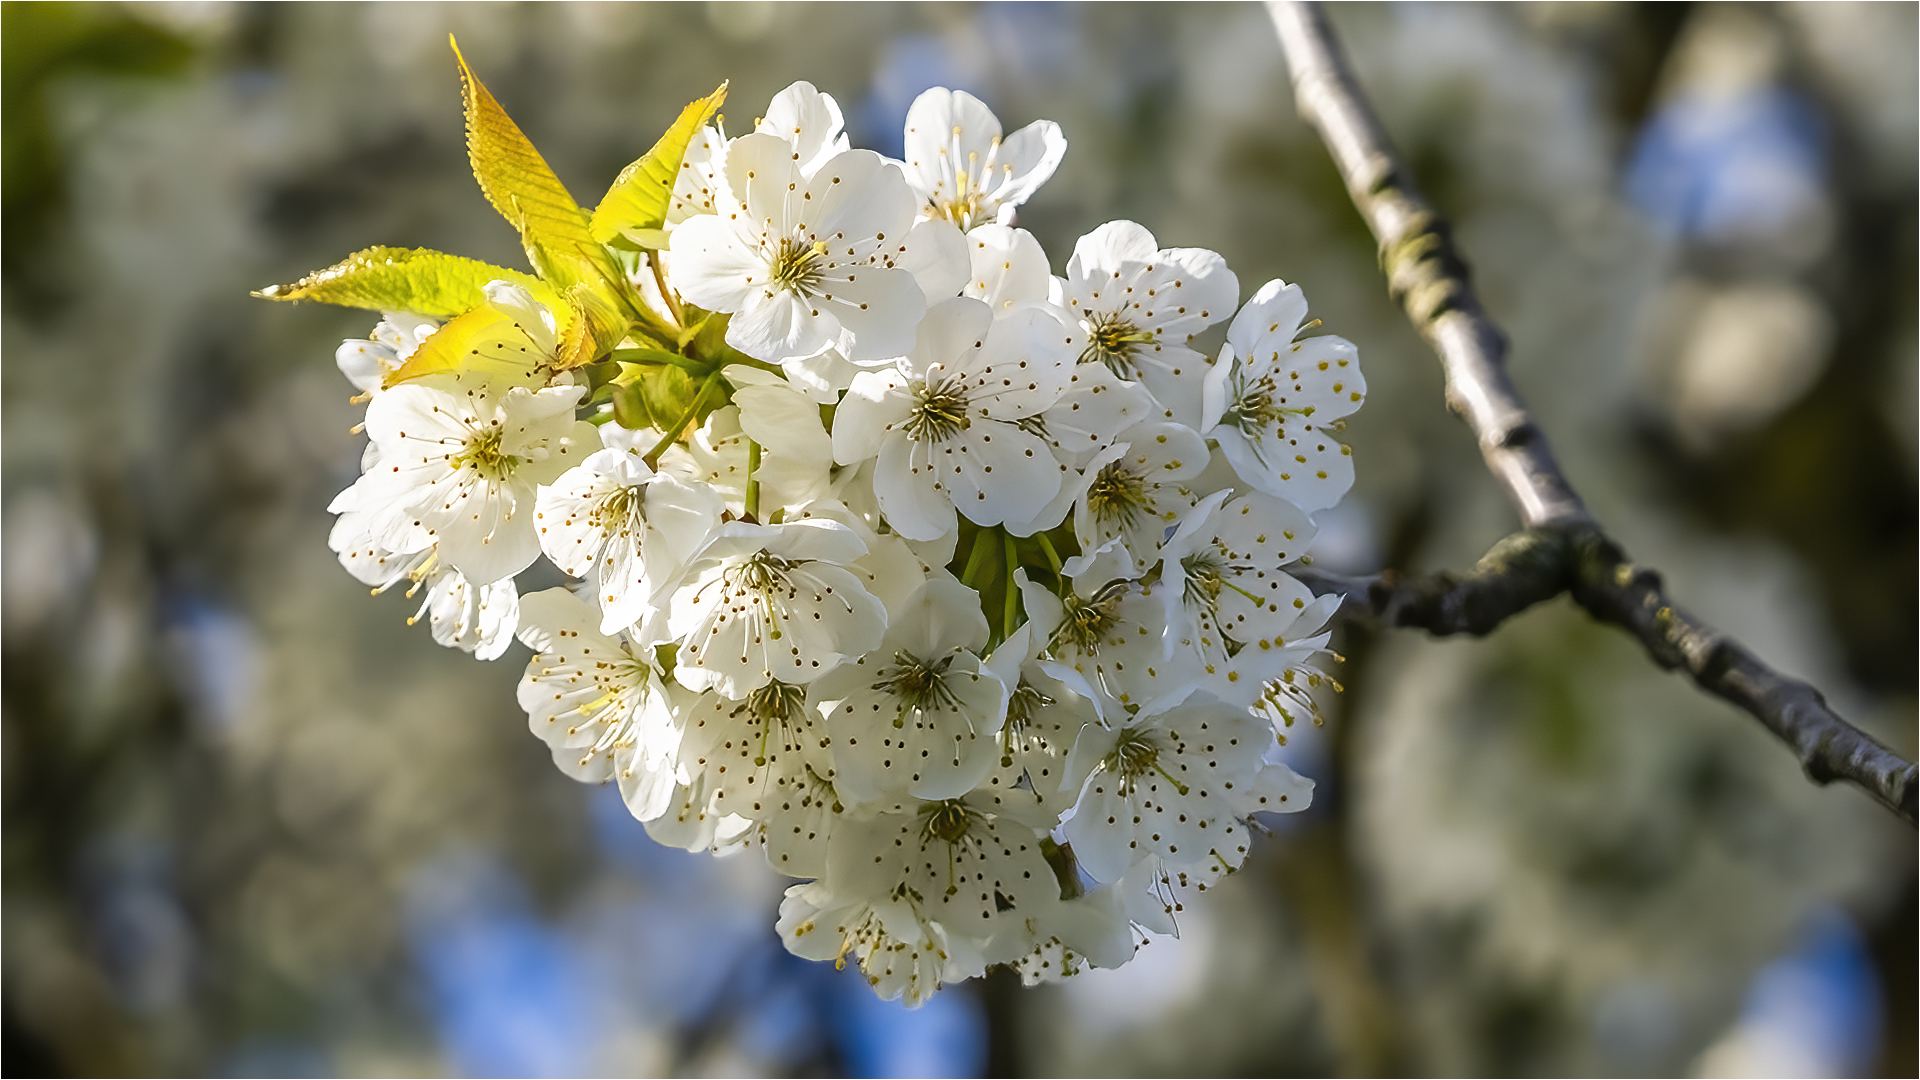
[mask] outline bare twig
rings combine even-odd
[[[1546,441],[1505,371],[1506,338],[1484,313],[1444,223],[1421,195],[1359,89],[1318,4],[1305,0],[1270,0],[1269,5],[1287,59],[1300,115],[1320,134],[1376,241],[1390,290],[1443,363],[1448,405],[1476,434],[1483,458],[1527,529],[1501,541],[1466,575],[1344,577],[1311,572],[1305,576],[1316,592],[1344,594],[1343,615],[1367,613],[1392,626],[1414,626],[1439,634],[1485,634],[1517,612],[1566,591],[1593,616],[1632,632],[1661,667],[1684,669],[1701,688],[1749,712],[1791,747],[1809,776],[1822,784],[1838,778],[1855,783],[1912,824],[1916,817],[1916,767],[1837,716],[1813,687],[1772,670],[1736,641],[1706,626],[1668,599],[1656,572],[1634,565],[1594,521],[1555,463]]]

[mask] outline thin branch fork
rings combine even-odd
[[[1442,634],[1486,634],[1517,613],[1566,591],[1594,617],[1635,635],[1660,667],[1684,670],[1700,688],[1750,713],[1791,748],[1810,778],[1823,784],[1839,778],[1856,784],[1912,824],[1920,787],[1915,766],[1836,715],[1814,687],[1774,671],[1738,642],[1701,622],[1667,598],[1657,572],[1633,564],[1593,519],[1555,462],[1550,447],[1505,370],[1506,338],[1484,312],[1444,222],[1417,189],[1348,68],[1321,6],[1308,0],[1268,0],[1290,71],[1298,110],[1324,141],[1357,208],[1375,236],[1390,292],[1443,364],[1448,406],[1475,432],[1483,459],[1526,528],[1496,544],[1469,573],[1405,577],[1389,572],[1356,579],[1306,570],[1300,576],[1319,594],[1343,594],[1342,614]]]

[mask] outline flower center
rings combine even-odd
[[[762,551],[754,554],[727,572],[726,579],[730,585],[747,589],[766,597],[770,597],[779,592],[790,588],[787,574],[796,564]]]
[[[1221,421],[1251,434],[1277,421],[1284,411],[1275,401],[1269,380],[1261,379],[1250,387],[1242,380],[1237,380],[1232,404],[1224,411]]]
[[[940,442],[970,427],[967,398],[954,382],[922,380],[911,385],[910,390],[914,403],[905,422],[905,429],[909,437],[917,441]]]
[[[1126,729],[1121,732],[1114,748],[1101,762],[1104,768],[1120,777],[1123,794],[1130,794],[1141,778],[1150,772],[1156,772],[1173,784],[1181,795],[1187,794],[1187,786],[1172,777],[1158,761],[1160,748],[1150,736],[1136,729]]]
[[[1154,768],[1157,763],[1159,749],[1150,738],[1137,730],[1129,729],[1121,733],[1115,747],[1105,760],[1108,769],[1129,780],[1136,779]]]
[[[893,722],[895,728],[904,727],[906,712],[936,708],[959,709],[959,700],[945,680],[952,661],[951,654],[931,662],[901,650],[895,652],[892,666],[881,670],[879,680],[872,684],[870,689],[891,694],[898,700],[900,708]]]
[[[1225,576],[1226,566],[1213,552],[1201,551],[1187,556],[1180,561],[1185,573],[1184,599],[1188,603],[1210,613],[1216,611],[1220,593],[1226,586]]]
[[[521,462],[521,458],[503,453],[501,449],[505,434],[497,429],[489,428],[470,437],[461,452],[453,458],[452,465],[456,469],[471,467],[483,477],[492,481],[502,481],[508,478]]]
[[[980,206],[984,193],[970,183],[969,173],[965,170],[959,170],[956,175],[954,184],[955,193],[950,199],[929,201],[935,216],[943,217],[951,221],[964,232],[979,223]]]
[[[729,714],[730,718],[746,713],[752,721],[759,724],[759,751],[754,760],[755,767],[767,765],[767,745],[776,728],[780,729],[789,748],[794,743],[791,735],[786,734],[801,717],[805,698],[805,688],[773,680],[767,685],[749,692],[747,698]]]
[[[1063,599],[1064,618],[1051,643],[1056,647],[1063,644],[1084,654],[1090,654],[1098,650],[1119,621],[1118,608],[1132,582],[1118,581],[1105,586],[1090,599],[1083,600],[1071,593]]]
[[[826,247],[824,242],[808,242],[795,238],[785,238],[780,241],[769,269],[769,282],[772,287],[804,294],[812,290],[822,272]]]
[[[748,693],[744,707],[753,718],[767,724],[786,724],[799,717],[804,706],[805,688],[775,680]]]
[[[1115,313],[1099,313],[1091,316],[1086,323],[1090,340],[1079,359],[1080,363],[1103,362],[1115,375],[1125,379],[1138,379],[1137,355],[1155,341],[1153,331],[1141,330]]]
[[[952,844],[964,840],[976,815],[961,799],[950,799],[932,805],[923,811],[925,817],[922,828],[924,838],[937,839]]]
[[[937,196],[928,200],[929,215],[950,219],[963,233],[971,230],[975,225],[987,223],[992,216],[985,204],[991,196],[989,192],[996,169],[1006,171],[1008,167],[997,161],[1002,141],[996,136],[983,161],[978,151],[969,151],[965,156],[965,168],[955,168],[960,161],[959,130],[955,129],[955,138],[941,155],[943,167],[951,170],[950,179],[952,194],[943,199]]]
[[[1115,461],[1102,467],[1085,495],[1088,510],[1098,523],[1105,525],[1117,523],[1122,529],[1131,529],[1142,513],[1150,511],[1146,480],[1129,469],[1124,462]]]
[[[1056,702],[1022,678],[1013,693],[1009,695],[1006,728],[1015,731],[1024,728],[1040,710],[1052,706]]]
[[[641,488],[622,486],[609,493],[590,509],[590,524],[608,534],[618,530],[624,534],[631,531],[641,506]]]

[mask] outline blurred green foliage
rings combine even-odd
[[[0,237],[0,265],[10,289],[26,290],[34,306],[50,300],[48,277],[34,272],[31,261],[66,202],[66,160],[49,114],[49,96],[62,79],[74,76],[155,78],[181,74],[193,60],[196,50],[189,41],[147,21],[138,19],[117,4],[8,0],[0,5],[0,215],[7,225]]]

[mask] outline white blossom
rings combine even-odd
[[[654,475],[637,452],[606,447],[537,491],[536,511],[541,549],[556,566],[571,576],[587,579],[591,593],[602,610],[601,631],[608,634],[641,623],[660,610],[656,595],[676,584],[687,561],[702,548],[719,524],[722,502],[708,487],[691,487],[668,477]],[[640,633],[649,644],[659,639],[658,631],[651,628]]]
[[[1322,629],[1340,605],[1339,595],[1318,596],[1281,567],[1297,558],[1316,534],[1306,515],[1288,503],[1257,492],[1226,502],[1231,492],[1215,492],[1189,514],[1164,547],[1159,593],[1165,606],[1169,638],[1199,654],[1209,678],[1209,688],[1216,697],[1244,707],[1261,697],[1264,684],[1318,652],[1328,640]]]
[[[1057,124],[1037,120],[1002,140],[1002,125],[987,107],[969,93],[935,87],[918,96],[907,113],[904,148],[907,179],[921,203],[921,216],[946,218],[965,230],[990,222],[1009,223],[1014,209],[1026,201],[1053,173],[1066,153],[1067,143]]]
[[[1090,699],[1110,723],[1115,715],[1164,710],[1190,696],[1206,678],[1197,656],[1190,650],[1169,650],[1165,635],[1164,608],[1158,596],[1129,577],[1109,577],[1099,570],[1066,579],[1069,586],[1060,596],[1027,578],[1024,568],[1015,574],[1036,639],[1045,643],[1045,671]]]
[[[1217,442],[1239,476],[1251,486],[1310,512],[1335,505],[1354,482],[1350,449],[1331,434],[1340,419],[1359,409],[1366,393],[1354,344],[1336,336],[1318,336],[1295,342],[1308,307],[1299,289],[1276,280],[1267,283],[1234,319],[1219,359],[1206,377],[1201,431]]]
[[[369,534],[385,550],[410,554],[437,545],[440,556],[472,582],[487,584],[520,572],[541,553],[534,517],[537,486],[551,481],[587,455],[598,440],[591,426],[574,420],[572,411],[584,388],[571,385],[533,391],[517,386],[500,393],[485,383],[470,384],[453,392],[423,380],[386,389],[369,404],[366,427],[379,456],[377,463],[335,505],[338,510],[353,505],[370,513]]]
[[[850,528],[831,521],[809,520],[775,525],[737,522],[724,526],[690,566],[685,583],[672,595],[669,628],[679,647],[674,677],[690,690],[715,690],[735,701],[777,679],[794,685],[811,682],[849,658],[863,655],[879,644],[887,624],[887,612],[848,568],[867,548]]]
[[[1005,962],[1019,974],[1024,985],[1029,987],[1070,977],[1090,967],[1110,969],[1120,967],[1132,958],[1138,946],[1119,887],[1103,884],[1078,897],[1061,901],[1026,922],[1025,952]]]
[[[531,730],[552,748],[556,764],[571,777],[591,783],[615,778],[630,811],[643,822],[658,817],[668,809],[678,774],[676,759],[680,736],[657,671],[646,650],[635,651],[628,644],[598,632],[599,613],[564,589],[551,589],[523,597],[520,639],[536,652],[519,684],[518,701],[528,715]]]
[[[1060,904],[1060,885],[1042,850],[1044,837],[1028,817],[1003,805],[998,796],[976,792],[960,798],[930,801],[911,800],[876,816],[840,820],[828,850],[828,871],[818,884],[838,904],[863,901],[871,907],[900,904],[886,928],[894,938],[910,942],[916,936],[943,946],[949,959],[941,975],[949,979],[975,965],[1014,960],[1030,948],[1027,926]],[[836,946],[858,944],[845,930]]]
[[[1145,421],[1119,433],[1114,444],[1087,463],[1074,513],[1074,530],[1084,550],[1093,550],[1113,539],[1121,539],[1130,553],[1150,566],[1168,529],[1197,501],[1187,482],[1204,470],[1210,456],[1204,440],[1189,427],[1162,421]]]
[[[1083,868],[1098,881],[1117,882],[1142,856],[1155,855],[1180,883],[1206,887],[1243,863],[1250,841],[1244,818],[1257,811],[1292,812],[1309,804],[1312,785],[1283,765],[1264,760],[1274,740],[1270,729],[1241,708],[1202,695],[1164,712],[1130,716],[1111,727],[1084,728],[1073,753],[1089,776],[1072,816],[1062,828]]]
[[[436,643],[473,653],[480,660],[498,659],[513,640],[519,617],[519,595],[511,577],[476,587],[439,556],[436,548],[401,555],[377,546],[370,535],[368,514],[349,509],[338,516],[329,541],[345,568],[377,595],[404,580],[408,582],[407,597],[425,590],[420,607],[408,621],[410,625],[424,618]]]
[[[910,1007],[922,1006],[946,981],[958,981],[984,973],[985,966],[973,944],[963,937],[952,941],[944,928],[922,916],[912,901],[865,895],[844,898],[818,882],[789,887],[780,908],[776,929],[789,951],[806,959],[833,961],[840,968],[851,957],[881,1000],[901,1000]]]
[[[753,824],[747,835],[761,839],[771,866],[786,874],[811,877],[823,874],[828,827],[838,802],[831,785],[832,761],[825,725],[806,706],[807,688],[775,681],[751,691],[744,700],[734,701],[712,694],[699,695],[679,709],[684,733],[679,755],[683,769],[703,777],[704,812],[717,821],[732,816]]]
[[[954,798],[973,790],[993,767],[999,752],[996,737],[1007,713],[1007,688],[979,657],[990,633],[975,592],[944,575],[929,579],[911,599],[890,611],[887,635],[870,655],[859,657],[813,684],[813,696],[832,738],[836,788],[847,800],[861,803],[908,795],[930,799]]]
[[[956,507],[975,523],[989,525],[1024,520],[1048,504],[1058,492],[1064,471],[1042,438],[1026,425],[1059,398],[1072,371],[1072,357],[1062,348],[1067,336],[1058,320],[1037,306],[996,320],[984,304],[966,297],[935,304],[920,325],[918,342],[897,368],[860,374],[837,410],[833,436],[835,460],[844,465],[879,457],[873,486],[891,527],[911,539],[930,540],[952,531]]]
[[[383,320],[374,327],[369,339],[347,339],[336,351],[336,363],[342,373],[355,388],[368,395],[376,394],[383,386],[385,379],[406,361],[426,338],[439,328],[438,320],[403,312],[383,312]]]
[[[830,845],[827,884],[838,893],[905,896],[930,918],[947,929],[951,938],[963,935],[979,943],[987,962],[998,962],[1024,951],[1024,922],[1042,915],[1060,902],[1060,885],[1042,850],[1043,832],[1036,831],[1030,817],[1010,812],[999,797],[974,792],[962,798],[909,802],[900,810],[841,824],[837,839],[851,840]]]
[[[1164,409],[1164,417],[1189,426],[1199,427],[1203,381],[1209,368],[1204,357],[1188,346],[1193,337],[1229,316],[1238,299],[1238,280],[1218,254],[1199,248],[1159,249],[1150,231],[1132,221],[1113,221],[1080,238],[1067,265],[1066,276],[1057,282],[1057,299],[1079,319],[1087,337],[1082,363],[1102,362],[1123,378],[1142,381]]]
[[[912,346],[914,328],[925,308],[925,295],[909,271],[869,264],[890,238],[904,238],[913,225],[912,197],[897,169],[869,151],[849,151],[830,158],[810,180],[795,164],[791,144],[774,136],[755,134],[736,139],[728,148],[726,166],[730,189],[716,214],[691,217],[671,233],[670,283],[688,300],[710,310],[731,313],[726,342],[751,356],[772,362],[811,356],[831,346],[854,361],[899,356]]]
[[[1049,672],[1042,658],[1045,642],[1034,635],[1035,624],[1029,620],[1014,631],[988,658],[987,665],[1008,689],[1006,719],[997,738],[999,758],[982,785],[1000,794],[1008,804],[1026,799],[1055,819],[1074,803],[1082,777],[1068,773],[1069,756],[1082,728],[1101,721],[1094,701]]]

